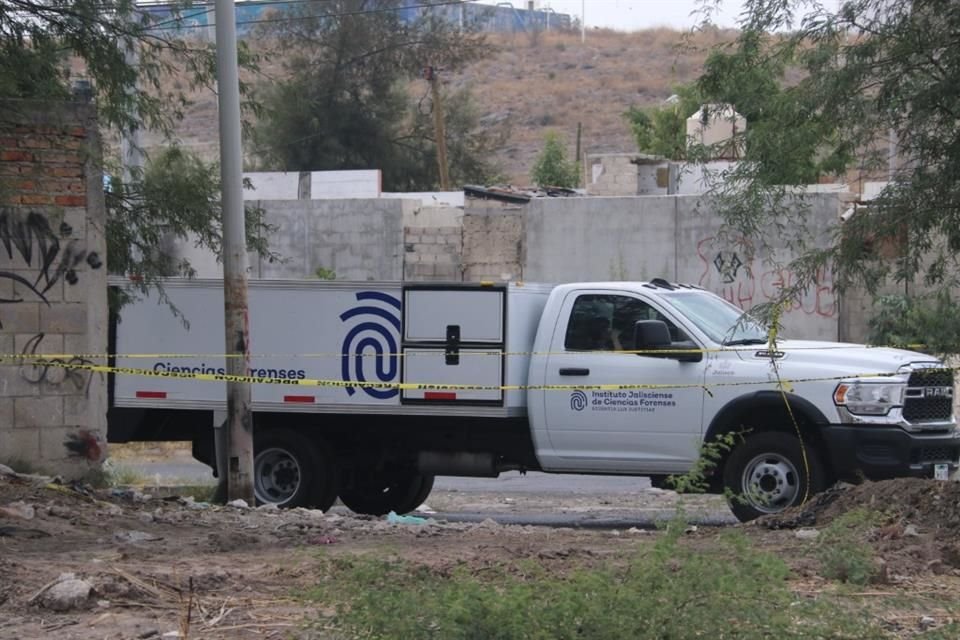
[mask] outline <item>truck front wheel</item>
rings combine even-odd
[[[812,446],[803,446],[796,436],[780,432],[766,432],[750,436],[733,450],[724,467],[724,485],[730,494],[729,504],[734,514],[742,523],[764,515],[777,513],[802,502],[825,488],[825,475],[817,453]]]
[[[331,506],[336,496],[335,477],[332,458],[325,447],[320,446],[298,433],[286,430],[266,430],[256,436],[254,466],[254,493],[259,504],[272,503],[284,508],[310,506],[325,510]]]
[[[434,476],[424,475],[411,471],[382,472],[374,472],[365,478],[359,479],[355,485],[340,491],[340,499],[344,505],[356,513],[381,516],[393,511],[399,514],[407,513],[422,504],[433,488]]]

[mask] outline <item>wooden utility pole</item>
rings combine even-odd
[[[248,376],[250,356],[245,216],[243,199],[241,129],[235,7],[234,0],[216,0],[215,6],[218,92],[223,229],[223,246],[226,372],[232,376]],[[227,469],[218,471],[227,479],[227,500],[243,499],[252,506],[254,499],[253,427],[251,409],[251,390],[248,382],[227,381],[227,423],[224,428]]]
[[[425,70],[425,75],[430,84],[432,99],[439,174],[441,191],[450,191],[449,169],[447,155],[445,127],[445,117],[439,85],[438,71],[436,67],[428,66]]]
[[[576,143],[576,155],[575,155],[577,164],[580,168],[580,174],[579,179],[581,182],[581,186],[586,186],[586,164],[581,156],[582,122],[578,122],[577,126]]]

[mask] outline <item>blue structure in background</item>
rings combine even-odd
[[[573,25],[569,14],[558,14],[549,9],[543,10],[515,7],[509,2],[503,2],[495,6],[471,3],[425,7],[424,0],[404,0],[404,7],[397,10],[400,21],[411,22],[426,14],[439,16],[451,23],[478,27],[481,31],[510,33],[553,29],[569,30]],[[159,4],[142,4],[138,7],[153,18],[157,29],[180,36],[192,36],[210,40],[214,39],[214,8],[212,3],[197,3],[192,7],[175,11],[171,5]],[[236,2],[237,28],[238,35],[248,34],[258,21],[277,18],[290,9],[302,8],[303,2],[295,3],[246,1]]]

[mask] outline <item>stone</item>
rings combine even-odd
[[[64,574],[59,581],[42,593],[39,602],[40,606],[55,611],[62,612],[77,609],[85,609],[91,607],[93,603],[94,588],[90,582],[73,577],[73,574]]]
[[[0,506],[0,516],[18,518],[26,520],[34,519],[35,514],[35,509],[33,505],[27,504],[21,501],[17,501],[4,506]]]
[[[237,499],[227,503],[227,507],[228,506],[241,509],[249,509],[250,507],[246,501],[242,499]]]
[[[805,540],[815,540],[820,536],[820,531],[815,529],[803,528],[799,528],[794,533],[794,537],[798,539]]]
[[[70,519],[74,517],[74,512],[68,508],[58,505],[51,505],[48,509],[49,515],[65,519]]]
[[[123,543],[134,543],[160,541],[164,538],[140,531],[131,530],[129,531],[121,531],[114,533],[114,540]]]

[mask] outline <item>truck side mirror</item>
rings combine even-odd
[[[660,320],[636,321],[634,328],[634,349],[641,351],[648,351],[665,350],[664,354],[650,353],[642,353],[638,355],[675,359],[682,362],[698,362],[702,360],[701,352],[677,353],[673,350],[682,350],[686,346],[674,346],[667,324]],[[691,349],[696,348],[690,344]]]

